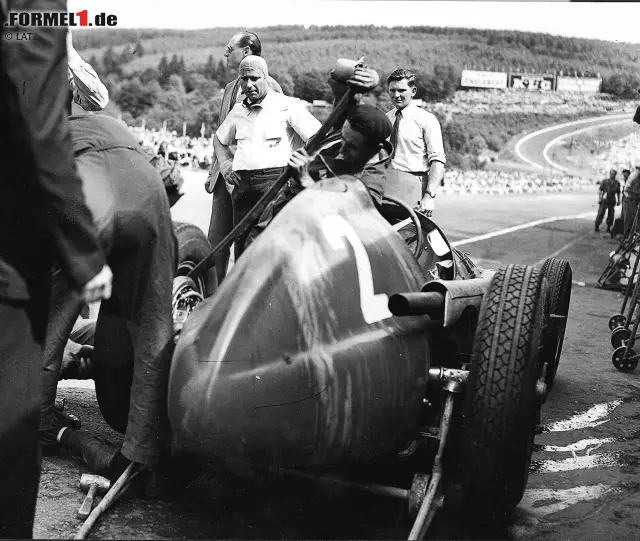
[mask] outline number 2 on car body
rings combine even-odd
[[[388,318],[392,316],[388,308],[388,297],[385,293],[375,294],[374,289],[371,265],[364,245],[355,230],[345,219],[338,215],[331,215],[323,219],[322,226],[322,231],[333,250],[346,249],[343,239],[346,239],[353,249],[356,263],[359,285],[361,310],[366,323],[371,324]]]

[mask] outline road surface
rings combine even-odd
[[[555,172],[560,172],[582,176],[590,176],[594,172],[572,166],[558,164],[553,157],[553,146],[565,138],[590,130],[611,125],[625,123],[632,123],[632,113],[623,113],[573,121],[545,128],[526,135],[515,144],[515,153],[522,161],[539,170],[550,173]]]
[[[603,234],[593,234],[594,195],[590,193],[496,196],[463,196],[438,199],[436,220],[451,240],[484,264],[507,262],[536,264],[552,253],[569,260],[573,268],[575,284],[564,348],[556,385],[542,411],[543,433],[537,436],[529,487],[512,523],[504,530],[484,530],[466,521],[454,497],[440,514],[428,535],[432,539],[511,539],[519,541],[548,540],[636,540],[640,519],[637,510],[640,500],[638,492],[640,451],[638,437],[640,371],[622,375],[612,367],[607,318],[619,309],[621,295],[593,287],[616,243]],[[229,471],[226,465],[193,461],[176,470],[164,498],[150,500],[135,492],[117,505],[96,526],[90,537],[106,539],[199,539],[232,538],[252,539],[403,538],[411,528],[402,503],[342,489],[322,487],[306,481],[260,476],[241,471]],[[35,530],[36,537],[71,538],[80,525],[74,514],[84,498],[77,486],[84,467],[80,459],[65,453],[44,459]],[[120,438],[102,423],[91,388],[63,387],[58,392],[67,399],[67,407],[92,428],[114,443]],[[201,189],[202,175],[188,175],[188,194],[174,209],[174,217],[207,227],[210,198]]]

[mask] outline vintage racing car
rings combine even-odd
[[[202,455],[297,471],[332,465],[369,462],[392,455],[405,456],[421,446],[432,451],[407,489],[375,485],[377,493],[405,497],[416,519],[409,538],[423,537],[449,483],[459,484],[476,516],[502,520],[518,505],[526,487],[535,429],[548,390],[552,387],[560,357],[571,293],[571,269],[566,261],[549,258],[541,268],[513,264],[494,270],[481,269],[451,245],[435,222],[396,201],[388,201],[384,217],[375,207],[363,183],[334,177],[300,193],[245,252],[218,288],[211,272],[194,281],[185,275],[211,250],[201,230],[188,224],[177,224],[181,265],[174,287],[174,314],[179,334],[171,368],[168,396],[170,420],[176,447]]]
[[[175,449],[301,474],[332,466],[368,463],[420,453],[421,459],[409,487],[370,483],[350,483],[373,492],[406,499],[415,519],[409,538],[422,539],[450,484],[460,485],[474,516],[490,520],[506,518],[518,504],[526,488],[535,430],[559,363],[571,294],[571,268],[566,261],[549,258],[541,268],[510,264],[495,270],[481,269],[449,243],[444,233],[431,219],[396,200],[388,199],[377,209],[365,185],[355,178],[338,177],[321,181],[296,196],[241,256],[218,287],[215,269],[205,267],[213,252],[201,230],[190,224],[176,224],[180,263],[172,297],[176,338],[168,388],[168,410]],[[119,381],[111,389],[95,384],[98,403],[109,426],[124,433],[129,403]]]

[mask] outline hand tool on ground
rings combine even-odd
[[[108,491],[110,487],[110,480],[98,475],[85,473],[81,475],[80,485],[80,489],[87,492],[86,496],[82,504],[77,513],[78,518],[86,519],[89,515],[93,506],[95,496]]]
[[[145,465],[131,462],[118,479],[87,518],[76,535],[74,539],[84,539],[102,513],[108,509],[131,485],[134,479],[142,472],[146,469]]]

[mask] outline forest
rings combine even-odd
[[[343,26],[279,26],[253,29],[260,37],[271,74],[281,85],[285,93],[309,101],[331,99],[327,76],[336,58],[364,58],[368,65],[376,69],[383,79],[399,66],[411,69],[418,74],[418,97],[428,102],[445,101],[458,90],[462,69],[469,69],[597,76],[603,77],[602,91],[619,98],[634,99],[640,86],[640,47],[634,44],[564,37],[538,33],[418,26],[410,27]],[[217,127],[220,102],[220,91],[231,78],[224,64],[223,51],[231,36],[242,28],[212,28],[207,30],[92,29],[73,31],[74,45],[84,58],[92,64],[109,89],[112,102],[107,113],[121,116],[130,125],[139,125],[143,117],[148,127],[159,128],[165,121],[169,129],[181,131],[185,121],[189,135],[199,135],[203,122],[208,136]],[[381,86],[370,99],[383,109],[390,107],[385,89]]]

